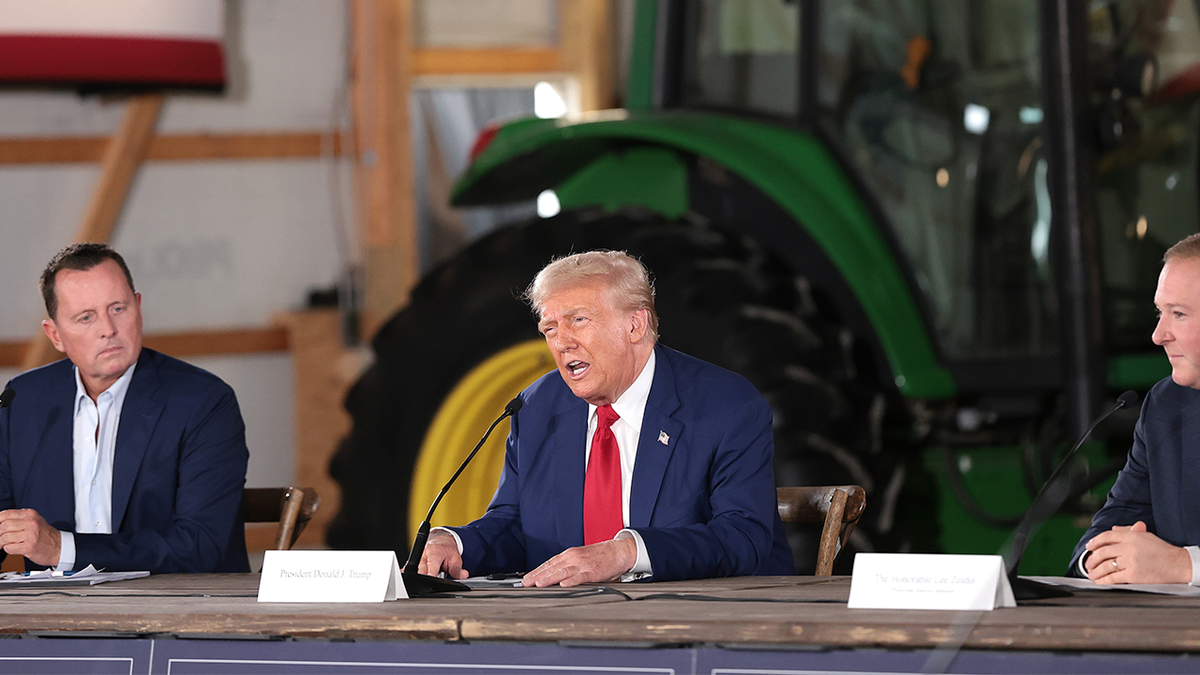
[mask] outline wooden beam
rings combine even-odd
[[[562,69],[563,58],[560,50],[553,48],[513,48],[466,49],[462,48],[426,48],[416,50],[413,54],[413,72],[418,75],[500,74],[539,73],[554,72]]]
[[[579,85],[580,109],[586,111],[611,108],[614,104],[614,41],[610,0],[559,0],[560,29],[563,64],[561,68],[574,74]]]
[[[419,255],[409,102],[413,74],[412,25],[412,0],[356,0],[351,3],[352,49],[352,100],[355,146],[355,182],[358,195],[358,220],[363,252],[365,283],[362,319],[364,335],[369,339],[380,325],[406,303],[419,274]]]
[[[288,331],[283,327],[267,327],[224,330],[196,331],[152,334],[144,336],[144,346],[181,358],[196,356],[249,354],[287,351],[289,347]],[[0,368],[21,367],[32,341],[0,341]],[[60,353],[54,358],[62,358]]]
[[[346,394],[361,374],[362,358],[344,346],[342,339],[342,317],[335,309],[313,309],[277,316],[276,320],[287,327],[292,362],[294,407],[295,453],[294,473],[296,484],[314,487],[322,499],[320,507],[301,536],[300,544],[322,545],[328,525],[340,510],[341,487],[329,474],[329,465],[342,440],[350,431],[352,422],[343,404]]]
[[[295,133],[210,135],[206,134],[170,136],[158,138],[151,145],[147,160],[252,159],[268,158],[275,159],[319,157],[325,155],[341,155],[343,147],[342,134],[326,134],[318,132]]]
[[[150,142],[144,159],[148,161],[226,160],[307,158],[342,154],[345,141],[341,133],[331,134],[314,131],[298,132],[229,134],[186,134],[154,137]],[[0,138],[0,164],[77,163],[100,162],[109,143],[109,137],[73,137]]]
[[[23,363],[29,345],[29,341],[10,341],[8,342],[0,342],[0,367],[5,368],[9,368],[20,367]]]
[[[176,357],[243,354],[287,351],[289,346],[288,333],[284,327],[268,327],[266,328],[201,331],[196,331],[147,335],[144,340],[144,346],[151,348]]]
[[[136,173],[144,158],[155,129],[163,104],[163,94],[144,94],[131,97],[120,128],[109,144],[101,161],[101,174],[86,211],[75,241],[80,242],[109,242],[124,207]]]
[[[109,143],[101,160],[101,172],[74,241],[79,242],[109,242],[124,207],[136,173],[142,162],[163,106],[163,95],[158,93],[136,95],[130,98],[119,130]],[[26,370],[54,361],[58,353],[40,330],[25,354],[22,370]]]

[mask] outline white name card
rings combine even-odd
[[[394,551],[291,550],[291,551],[265,551],[258,595],[258,602],[379,602],[408,597],[400,575],[400,568]]]
[[[878,553],[858,553],[855,557],[848,608],[898,609],[991,610],[997,607],[1016,607],[1015,599],[1004,569],[1003,559],[998,555],[903,554]]]

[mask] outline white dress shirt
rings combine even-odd
[[[135,367],[136,362],[111,386],[92,400],[87,393],[78,370],[74,369],[77,386],[74,410],[73,443],[73,466],[76,532],[112,534],[112,488],[115,445],[122,408]],[[77,555],[73,532],[61,532],[61,546],[58,570],[72,570]]]
[[[630,521],[630,503],[631,487],[643,417],[651,387],[655,368],[655,354],[652,350],[648,362],[630,387],[610,405],[620,418],[611,427],[617,442],[620,457],[622,486],[622,513],[624,527],[628,528]],[[637,560],[633,568],[622,577],[623,582],[649,577],[653,572],[643,539],[635,530],[623,529],[613,538],[618,539],[633,537],[637,546]],[[597,406],[589,404],[589,418],[586,439],[585,467],[590,457],[593,438],[598,425]]]

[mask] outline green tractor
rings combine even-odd
[[[1154,323],[1153,292],[1164,249],[1197,228],[1200,107],[1200,20],[1193,0],[638,0],[625,108],[561,119],[522,119],[488,127],[452,195],[458,207],[556,198],[558,213],[498,228],[429,273],[373,341],[377,360],[346,398],[355,423],[330,469],[344,489],[342,509],[328,532],[333,547],[406,549],[426,508],[487,425],[523,387],[554,367],[529,310],[517,297],[539,268],[555,256],[595,248],[623,249],[643,258],[656,277],[663,343],[746,375],[774,407],[777,481],[782,485],[857,483],[868,491],[868,509],[850,544],[854,550],[996,553],[1065,449],[1117,393],[1146,390],[1170,369],[1149,339]],[[1088,475],[1031,545],[1022,573],[1058,574],[1129,447],[1128,432],[1085,448]],[[451,491],[435,520],[456,525],[483,513],[503,462],[503,437],[498,433]],[[800,571],[812,568],[812,537],[794,534]],[[1136,410],[1115,425],[1128,431]]]

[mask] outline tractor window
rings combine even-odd
[[[1105,336],[1113,352],[1154,350],[1149,339],[1155,322],[1152,300],[1164,251],[1177,241],[1198,230],[1197,133],[1200,128],[1200,23],[1195,2],[1179,0],[1123,1],[1093,2],[1090,18],[1095,102],[1099,128],[1099,148],[1096,172],[1098,218],[1100,222],[1104,280]]]
[[[683,71],[682,102],[686,106],[731,109],[749,112],[794,117],[798,109],[798,45],[799,23],[798,3],[794,0],[703,0],[686,4],[686,22]]]
[[[1054,354],[1059,346],[1055,291],[1049,259],[1051,217],[1046,183],[1036,0],[823,0],[819,6],[820,32],[817,91],[820,120],[876,201],[925,297],[942,349],[951,358],[981,358]]]

